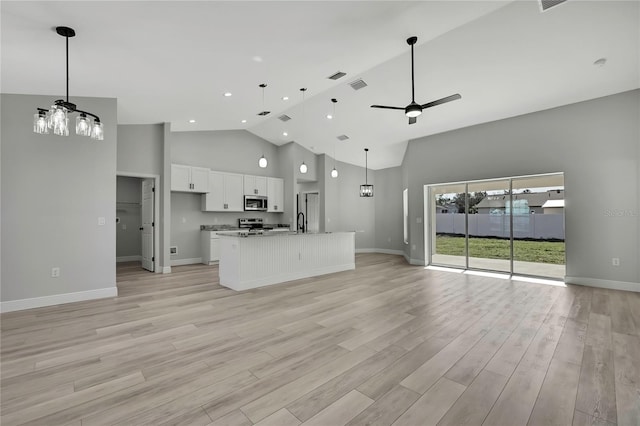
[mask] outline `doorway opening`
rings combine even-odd
[[[142,271],[160,272],[161,268],[159,264],[159,228],[158,224],[159,208],[158,185],[159,177],[152,175],[137,175],[117,174],[116,205],[116,250],[117,274]]]
[[[319,192],[304,192],[298,194],[297,199],[297,223],[296,230],[301,232],[314,233],[318,233],[320,226],[320,219]]]
[[[564,280],[565,274],[564,178],[562,173],[547,174],[431,185],[425,186],[425,209],[430,219],[425,229],[427,264],[469,270],[489,271],[517,275],[541,277]]]

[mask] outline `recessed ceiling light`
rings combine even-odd
[[[253,59],[253,61],[258,62],[262,62],[263,60],[264,59],[260,56],[255,56],[251,59]]]
[[[283,95],[282,100],[285,101],[289,100],[289,97],[288,96],[284,96]]]
[[[197,121],[195,119],[191,119],[190,118],[189,123],[194,123]]]
[[[230,92],[225,92],[224,95],[226,97],[231,97],[232,95],[232,93]]]
[[[282,133],[284,137],[285,136],[288,136],[288,134],[286,131]]]
[[[245,119],[244,119],[240,122],[245,123],[248,121]]]
[[[607,60],[606,58],[601,58],[597,60],[592,64],[599,67],[603,67],[606,64]]]
[[[334,117],[330,114],[327,114],[326,117],[327,119],[331,119]]]

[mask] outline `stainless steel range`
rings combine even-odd
[[[262,218],[238,218],[239,227],[242,231],[246,231],[252,234],[260,234],[264,232],[264,223]]]

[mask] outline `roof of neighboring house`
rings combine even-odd
[[[542,208],[563,208],[564,206],[564,199],[557,200],[551,199],[552,200],[547,200],[542,206]]]
[[[532,193],[522,193],[513,195],[514,205],[517,200],[526,200],[529,207],[541,207],[549,200],[564,200],[564,190],[551,190],[546,192]],[[488,208],[492,209],[501,208],[505,208],[505,204],[509,199],[509,195],[489,195],[474,207],[479,208]]]

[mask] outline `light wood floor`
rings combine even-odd
[[[176,267],[171,275],[151,274],[129,266],[118,266],[119,298],[76,303],[2,315],[1,357],[1,424],[78,425],[110,424],[267,425],[475,425],[636,425],[640,424],[640,294],[572,286],[564,288],[437,271],[407,265],[402,257],[376,254],[357,255],[357,270],[239,293],[217,285],[217,268],[200,265]]]

